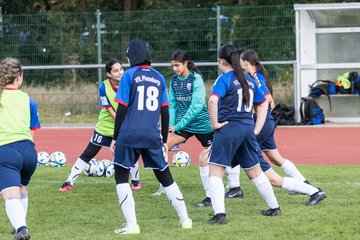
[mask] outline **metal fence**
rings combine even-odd
[[[277,101],[293,105],[293,61],[295,57],[294,13],[292,5],[272,6],[244,6],[228,7],[119,12],[71,13],[0,15],[0,57],[12,56],[20,59],[25,66],[25,89],[38,103],[40,116],[48,122],[63,121],[64,112],[80,115],[98,114],[97,87],[105,75],[103,68],[106,61],[111,58],[117,58],[126,64],[125,48],[128,41],[134,38],[141,38],[149,43],[153,65],[168,79],[173,73],[169,64],[170,53],[177,48],[187,50],[191,58],[199,67],[209,88],[218,75],[216,64],[216,52],[219,46],[226,43],[232,43],[240,51],[251,47],[259,52],[261,60],[267,63],[267,68],[274,83],[274,96]]]

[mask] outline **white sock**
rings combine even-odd
[[[205,191],[206,197],[210,197],[210,193],[209,178],[209,166],[201,167],[200,165],[199,169],[200,171],[200,175],[202,183],[203,186]]]
[[[26,220],[28,205],[28,192],[21,192],[21,197],[20,201],[24,209],[25,217]]]
[[[304,182],[306,179],[304,177],[297,168],[294,163],[289,160],[286,159],[282,166],[281,167],[282,170],[289,176],[296,179],[300,179],[299,180]]]
[[[118,196],[119,204],[123,214],[126,221],[127,227],[131,228],[137,226],[137,222],[135,208],[135,203],[130,186],[128,183],[124,183],[120,184],[117,184],[116,187],[117,194]]]
[[[223,183],[222,178],[215,176],[210,176],[209,180],[210,184],[210,194],[211,198],[212,206],[213,209],[215,214],[221,213],[225,213],[225,199],[224,201],[225,189]]]
[[[20,199],[16,199],[14,198],[12,199],[7,199],[5,202],[5,207],[6,213],[10,221],[12,226],[17,230],[19,228],[23,226],[26,226],[25,213],[25,211]]]
[[[230,188],[240,187],[240,165],[238,165],[233,168],[229,167],[226,167],[226,171],[228,175],[228,179]]]
[[[82,160],[83,159],[78,158],[75,163],[72,167],[70,172],[66,181],[71,183],[72,185],[77,178],[84,170],[88,170],[89,166],[89,164]]]
[[[138,181],[139,179],[139,165],[137,161],[133,168],[130,168],[130,179],[133,181]]]
[[[274,193],[272,186],[269,180],[263,172],[261,172],[257,177],[251,180],[253,182],[257,189],[260,194],[268,206],[268,207],[272,209],[280,207]]]
[[[174,182],[174,183],[167,187],[163,187],[164,190],[172,206],[173,206],[177,213],[179,217],[181,222],[183,222],[189,219],[185,203],[183,196],[176,182]]]
[[[282,188],[292,191],[293,191],[305,194],[310,195],[310,196],[319,191],[318,188],[316,188],[313,186],[297,179],[288,177],[284,177]]]

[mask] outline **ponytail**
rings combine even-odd
[[[258,71],[265,77],[266,81],[266,85],[271,95],[273,94],[272,82],[266,70],[263,65],[259,62],[259,56],[257,52],[255,50],[251,49],[246,49],[241,55],[241,59],[244,60],[248,61],[251,65],[255,66],[257,71]]]
[[[190,72],[195,72],[201,75],[201,72],[200,71],[194,63],[195,62],[193,62],[189,60],[187,61],[188,63],[188,68]]]
[[[234,47],[230,44],[226,44],[219,49],[218,57],[225,60],[227,63],[231,65],[235,72],[235,74],[241,85],[242,89],[243,99],[243,103],[247,106],[249,106],[250,102],[250,98],[249,87],[247,82],[245,79],[240,63],[240,57],[238,53]]]
[[[273,95],[272,81],[271,80],[265,68],[264,67],[260,62],[256,62],[255,65],[258,71],[261,72],[264,77],[265,77],[266,81],[266,85],[271,95]]]
[[[21,62],[17,59],[8,57],[1,61],[0,66],[0,107],[1,105],[1,97],[4,89],[6,85],[11,84],[15,81],[15,79],[23,73]]]

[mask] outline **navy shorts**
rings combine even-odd
[[[275,122],[272,120],[266,120],[266,121],[262,129],[258,135],[257,134],[256,139],[262,151],[266,151],[273,150],[277,149],[274,137],[275,127]]]
[[[212,147],[210,152],[210,156],[208,162],[224,167],[233,165],[239,165],[245,170],[253,167],[259,163],[258,150],[257,152],[258,146],[254,133],[254,126],[250,125],[246,125],[236,122],[232,121],[215,132]]]
[[[26,186],[29,184],[31,177],[35,171],[37,164],[37,155],[33,141],[24,140],[0,146],[0,192],[7,188],[14,187]]]
[[[106,136],[103,135],[99,133],[98,133],[95,129],[90,141],[90,142],[96,145],[106,147],[110,147],[112,141],[112,137]]]
[[[162,171],[168,167],[168,162],[164,147],[160,148],[146,149],[148,148],[135,148],[120,146],[117,143],[114,158],[114,163],[127,169],[134,167],[140,156],[142,157],[143,163],[145,168],[156,169]]]
[[[214,133],[212,132],[204,134],[193,133],[185,131],[175,131],[174,133],[177,135],[182,137],[185,138],[184,144],[190,137],[195,136],[199,141],[202,145],[202,146],[207,148],[208,147],[212,144],[213,138]]]
[[[260,164],[260,166],[263,172],[264,172],[268,171],[271,167],[271,165],[265,160],[259,147],[258,148],[258,156]],[[235,167],[240,164],[236,161],[232,161],[231,166],[233,168]]]
[[[263,172],[264,172],[268,171],[271,167],[271,166],[264,158],[261,152],[260,148],[258,148],[258,155],[260,163],[260,166]]]

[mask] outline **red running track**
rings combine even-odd
[[[297,164],[305,164],[320,165],[324,164],[335,165],[351,165],[360,164],[360,127],[324,127],[309,126],[305,127],[280,127],[276,129],[275,136],[277,145],[280,152],[283,156]],[[37,151],[47,151],[49,154],[55,151],[60,151],[66,154],[69,164],[73,164],[85,148],[89,141],[93,131],[91,128],[60,128],[58,129],[44,128],[36,131],[35,141]],[[192,163],[197,164],[197,157],[203,148],[194,136],[184,144],[180,145],[180,149],[189,153],[192,159]],[[108,148],[104,148],[98,153],[97,159],[112,159],[112,156]],[[169,152],[169,159],[175,153]]]

